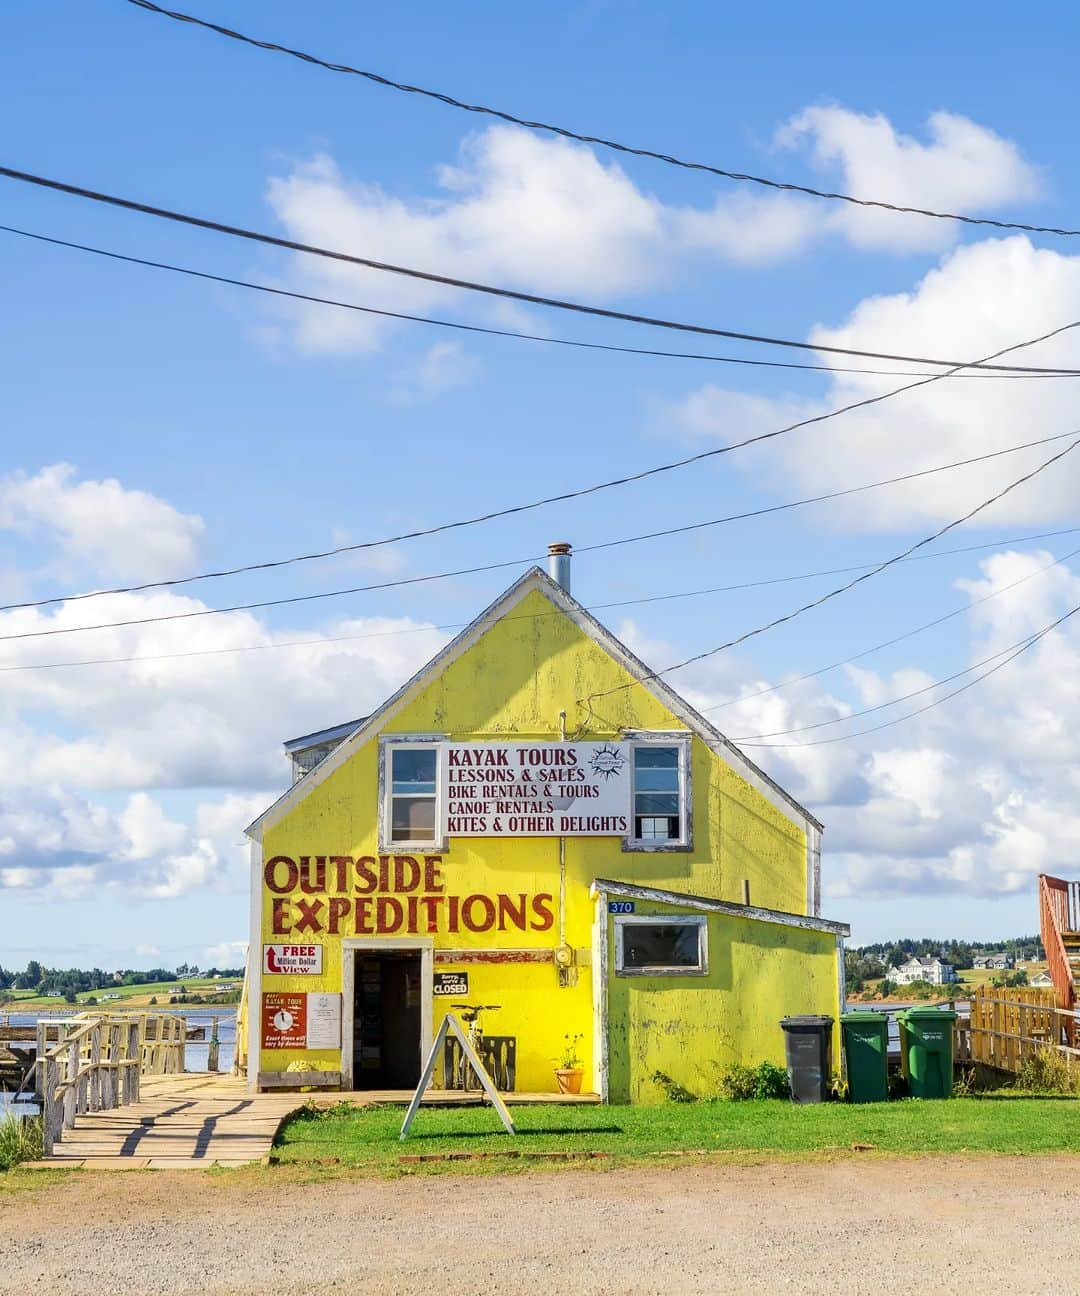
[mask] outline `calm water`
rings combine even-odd
[[[177,1014],[185,1017],[188,1026],[201,1026],[205,1028],[206,1041],[187,1043],[185,1051],[185,1069],[190,1072],[206,1071],[208,1067],[209,1039],[213,1020],[217,1018],[220,1047],[219,1071],[230,1072],[235,1057],[237,1017],[234,1005],[214,1008],[193,1008]],[[35,1112],[34,1104],[14,1103],[10,1094],[0,1093],[0,1112]],[[39,1016],[62,1017],[65,1013],[44,1014],[5,1014],[5,1018],[13,1025],[34,1024]]]

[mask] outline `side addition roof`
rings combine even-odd
[[[286,741],[283,745],[286,754],[291,755],[295,752],[300,751],[329,742],[338,741],[346,737],[365,721],[366,717],[359,718],[334,726],[302,735]]]
[[[529,594],[538,590],[617,662],[728,765],[780,811],[821,832],[822,824],[752,761],[661,678],[651,677],[650,668],[539,567],[533,567],[514,583],[383,704],[365,719],[320,763],[282,795],[247,828],[247,835],[257,840],[303,798],[348,759],[357,747],[379,732],[410,699],[476,643],[490,626]]]

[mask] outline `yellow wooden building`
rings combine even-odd
[[[251,1088],[266,1088],[314,1070],[346,1089],[412,1089],[444,1013],[462,1004],[485,1006],[485,1054],[500,1086],[527,1092],[556,1092],[556,1069],[577,1054],[586,1088],[611,1101],[660,1101],[659,1072],[699,1095],[715,1092],[719,1075],[730,1063],[784,1062],[781,1016],[839,1012],[843,991],[843,925],[820,918],[820,824],[590,615],[569,593],[569,545],[554,545],[550,574],[534,567],[372,715],[285,744],[294,766],[293,786],[252,825],[252,906],[247,996],[241,1026]],[[461,1073],[451,1057],[436,1072],[435,1084],[455,1086]]]

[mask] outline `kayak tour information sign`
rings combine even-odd
[[[576,836],[626,835],[630,829],[631,754],[629,744],[617,742],[530,744],[445,743],[442,752],[442,800],[445,835],[475,837]]]

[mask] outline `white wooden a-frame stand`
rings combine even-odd
[[[456,1017],[448,1013],[442,1021],[427,1059],[418,1084],[407,1111],[400,1131],[400,1140],[405,1140],[414,1117],[420,1106],[422,1097],[431,1081],[438,1056],[450,1033],[455,1035],[466,1058],[497,1113],[507,1133],[513,1135],[516,1131],[508,1110],[482,1062],[467,1037]]]

